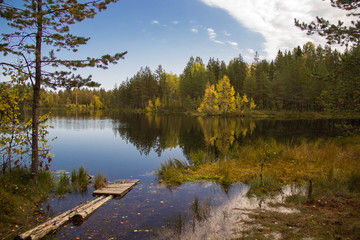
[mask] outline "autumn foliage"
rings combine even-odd
[[[237,113],[243,115],[245,111],[249,111],[255,108],[256,106],[252,98],[251,97],[250,102],[245,94],[242,98],[238,93],[235,98],[235,91],[233,87],[230,83],[230,79],[225,75],[216,85],[216,90],[214,85],[207,84],[207,86],[203,100],[198,108],[198,112],[210,115],[226,114]]]

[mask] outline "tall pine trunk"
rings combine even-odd
[[[31,165],[32,179],[37,183],[39,167],[39,151],[38,146],[39,124],[39,104],[40,100],[41,76],[41,56],[42,30],[42,0],[37,0],[37,25],[36,44],[35,59],[36,57],[35,82],[33,88],[33,95],[32,118],[32,163]]]

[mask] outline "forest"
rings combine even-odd
[[[79,88],[55,91],[42,89],[41,107],[50,108],[107,109],[119,109],[168,111],[175,112],[194,111],[198,110],[204,98],[206,90],[210,91],[216,85],[226,76],[229,80],[233,91],[228,97],[230,102],[236,102],[237,96],[253,99],[256,109],[263,109],[275,111],[295,111],[338,112],[342,111],[351,112],[360,112],[360,70],[359,66],[360,58],[360,46],[355,46],[342,53],[327,46],[316,46],[309,42],[302,46],[298,46],[291,51],[279,51],[275,59],[271,61],[263,60],[256,54],[252,63],[247,63],[240,55],[227,63],[211,57],[206,65],[200,57],[191,57],[180,75],[176,75],[163,69],[160,64],[154,72],[148,67],[142,68],[132,77],[114,86],[113,90]],[[25,88],[21,91],[31,91]]]

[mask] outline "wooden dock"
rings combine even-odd
[[[139,180],[124,180],[116,182],[115,182],[106,186],[105,188],[102,188],[95,191],[93,193],[94,196],[107,195],[111,195],[115,197],[116,198],[121,198],[127,194],[131,189],[135,187],[135,185],[139,183],[141,181]]]
[[[76,225],[80,225],[84,221],[99,208],[114,197],[114,198],[119,199],[125,196],[136,184],[140,182],[140,180],[121,180],[108,185],[104,188],[94,191],[93,195],[98,197],[90,202],[86,202],[53,218],[42,224],[22,234],[18,235],[15,239],[28,239],[35,240],[40,239],[50,233],[55,231],[67,223],[71,221]]]

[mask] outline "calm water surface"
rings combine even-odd
[[[48,239],[156,239],[158,232],[166,226],[171,225],[178,216],[191,216],[191,205],[197,198],[201,203],[213,206],[219,206],[229,201],[247,186],[240,183],[235,184],[225,191],[221,186],[211,183],[186,184],[177,188],[171,189],[159,185],[153,172],[160,168],[160,163],[165,161],[169,158],[177,158],[183,160],[190,160],[193,153],[201,151],[213,152],[215,156],[230,150],[236,145],[238,147],[258,138],[269,137],[275,138],[280,141],[298,141],[305,139],[325,138],[339,134],[338,124],[350,123],[359,125],[359,120],[344,121],[340,120],[257,120],[234,118],[199,118],[180,115],[159,116],[140,114],[121,114],[98,112],[90,113],[55,113],[48,123],[54,127],[51,131],[51,136],[57,136],[51,150],[55,157],[51,167],[54,170],[64,170],[69,171],[82,165],[86,168],[91,175],[95,175],[99,172],[107,176],[110,181],[121,179],[140,179],[140,183],[121,200],[112,200],[98,210],[86,221],[81,226],[67,225]],[[85,201],[94,199],[92,196],[93,188],[89,188],[87,192],[82,194],[76,193],[70,194],[63,198],[55,198],[48,200],[45,206],[49,211],[49,215],[56,215],[73,207]]]

